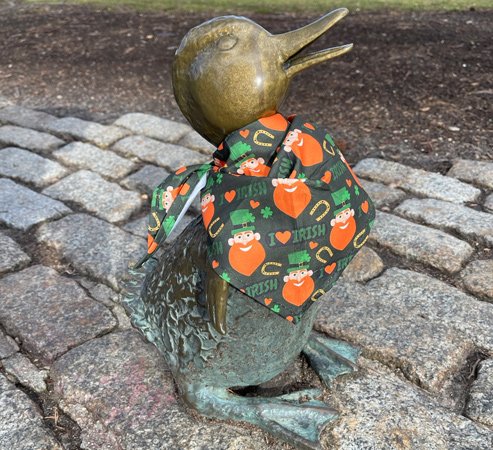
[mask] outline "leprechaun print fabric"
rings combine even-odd
[[[163,182],[154,192],[149,227],[149,257],[169,234],[196,192],[200,191],[203,223],[208,235],[208,263],[224,280],[273,312],[296,324],[308,308],[330,289],[355,255],[366,242],[375,217],[375,210],[371,200],[330,135],[322,128],[298,115],[287,120],[280,113],[257,121],[230,134],[214,153],[212,163],[180,168]]]

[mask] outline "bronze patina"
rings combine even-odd
[[[287,369],[302,352],[326,386],[330,386],[336,376],[354,371],[358,350],[346,344],[312,332],[312,327],[321,303],[317,302],[296,326],[280,318],[236,289],[231,288],[206,264],[207,234],[201,218],[197,218],[166,251],[149,259],[140,271],[133,271],[134,282],[124,301],[133,323],[161,352],[173,374],[183,399],[201,413],[209,417],[250,422],[300,448],[320,449],[319,433],[327,423],[337,418],[337,412],[318,399],[322,392],[318,389],[307,389],[274,397],[246,397],[236,394],[231,388],[254,386],[268,381]],[[197,132],[216,145],[229,133],[259,118],[274,114],[282,103],[292,77],[304,69],[349,51],[351,44],[302,55],[301,51],[347,14],[347,9],[337,9],[301,29],[274,36],[248,18],[230,16],[215,18],[193,29],[186,35],[177,51],[173,71],[173,83],[176,99],[183,113]]]

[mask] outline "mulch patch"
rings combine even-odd
[[[325,125],[335,137],[351,162],[370,156],[385,157],[418,167],[446,172],[454,158],[493,159],[492,141],[493,45],[491,38],[493,10],[452,12],[362,12],[350,14],[312,47],[318,49],[353,42],[356,46],[349,54],[311,69],[295,79],[282,111],[288,114],[301,113]],[[0,2],[0,94],[26,106],[38,108],[59,115],[70,115],[107,122],[126,112],[147,112],[183,121],[174,99],[170,79],[170,67],[175,50],[186,31],[212,15],[170,12],[140,13],[127,10],[110,11],[86,6],[6,6]],[[314,17],[281,13],[268,15],[252,14],[252,18],[274,34],[299,27],[311,21]]]

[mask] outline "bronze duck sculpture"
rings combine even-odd
[[[249,422],[298,447],[312,449],[320,448],[319,434],[324,425],[337,418],[337,412],[316,398],[322,393],[317,389],[308,389],[277,397],[244,397],[233,392],[231,388],[254,386],[270,380],[285,370],[302,352],[327,387],[338,375],[354,371],[358,350],[346,344],[311,332],[321,302],[316,302],[295,326],[256,302],[250,301],[245,293],[233,287],[213,270],[207,260],[207,234],[202,217],[198,217],[161,255],[149,258],[142,269],[132,271],[134,288],[129,290],[124,302],[134,325],[159,349],[171,369],[183,399],[202,414],[211,417]],[[219,145],[228,134],[260,118],[271,116],[277,112],[285,96],[292,77],[305,68],[349,51],[352,44],[303,55],[301,51],[347,14],[347,9],[338,9],[300,29],[275,36],[247,18],[231,16],[215,18],[190,30],[177,50],[173,70],[173,84],[176,100],[184,115],[196,131],[213,144]]]

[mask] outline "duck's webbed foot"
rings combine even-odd
[[[313,332],[310,337],[302,352],[307,358],[311,367],[312,367],[328,389],[332,382],[340,375],[350,373],[357,371],[356,361],[360,353],[360,350],[343,341],[329,338],[321,334]]]
[[[322,393],[317,389],[308,389],[285,395],[271,398],[257,397],[241,397],[226,389],[201,386],[190,387],[185,397],[188,403],[205,416],[223,419],[243,421],[256,425],[275,436],[293,444],[298,448],[314,450],[320,448],[319,435],[324,425],[338,417],[337,412],[320,401],[314,399]]]

